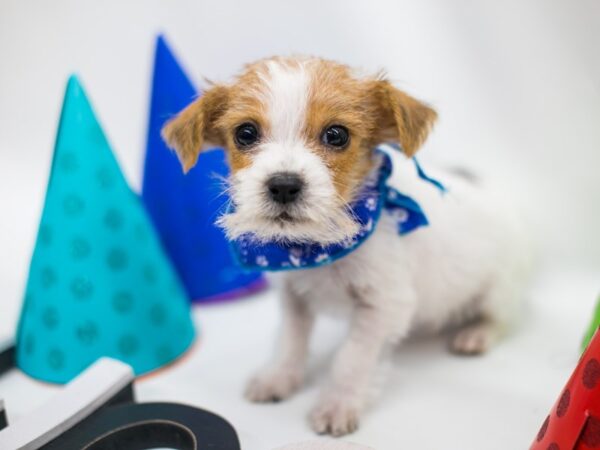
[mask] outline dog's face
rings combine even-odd
[[[392,141],[399,142],[407,155],[412,156],[423,142],[436,117],[432,109],[397,89],[381,77],[357,76],[347,66],[316,58],[281,58],[275,57],[251,64],[230,84],[214,85],[164,127],[163,135],[168,144],[176,151],[185,171],[193,167],[202,148],[212,145],[222,146],[226,149],[231,170],[230,193],[234,208],[218,220],[231,239],[249,233],[262,240],[310,241],[325,244],[340,242],[353,236],[358,230],[348,205],[357,193],[364,178],[372,168],[372,151],[377,144]]]

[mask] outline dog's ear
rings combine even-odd
[[[220,132],[216,127],[216,122],[227,106],[229,90],[226,86],[214,85],[199,98],[189,105],[163,127],[161,134],[168,146],[175,151],[182,165],[184,172],[187,173],[196,163],[201,150],[210,145],[223,146],[224,142]]]
[[[379,112],[378,132],[377,139],[379,143],[393,141],[398,142],[407,156],[412,157],[425,141],[437,117],[435,110],[393,86],[388,80],[377,80],[375,88],[375,96],[377,100]]]

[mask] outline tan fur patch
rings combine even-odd
[[[434,110],[391,85],[388,81],[380,77],[356,77],[347,66],[323,59],[302,57],[272,57],[246,66],[244,71],[229,85],[216,85],[207,90],[203,96],[183,111],[163,129],[163,135],[170,146],[176,150],[186,172],[196,163],[199,150],[206,140],[226,148],[231,169],[233,173],[251,165],[253,149],[238,150],[234,141],[235,128],[245,122],[255,122],[263,136],[268,136],[270,132],[264,96],[268,95],[269,63],[275,61],[281,66],[296,69],[301,66],[310,75],[310,86],[307,93],[307,105],[304,135],[308,146],[321,157],[332,174],[332,179],[339,196],[346,202],[351,201],[362,181],[371,168],[371,155],[373,147],[382,142],[398,141],[408,156],[412,156],[423,143],[437,116]],[[331,149],[320,142],[324,128],[332,125],[343,125],[349,130],[351,139],[347,149]]]
[[[353,77],[348,67],[329,61],[319,60],[311,69],[312,80],[308,103],[305,134],[309,145],[321,156],[332,173],[333,182],[340,197],[347,202],[351,200],[364,177],[372,167],[371,153],[376,126],[376,110],[371,93],[371,83]],[[342,125],[350,131],[350,143],[345,149],[333,149],[321,143],[321,136],[324,130],[331,125]]]
[[[400,143],[406,155],[410,157],[416,153],[426,139],[437,118],[437,113],[430,107],[396,88],[386,80],[382,80],[377,83],[373,94],[379,105],[380,114],[379,121],[380,125],[377,137],[378,141],[394,141]]]
[[[225,86],[214,86],[201,97],[188,106],[162,128],[162,136],[170,148],[174,149],[183,167],[184,172],[188,171],[196,164],[201,148],[208,143],[219,145],[222,143],[222,138],[215,125],[216,121],[223,113],[227,107],[229,91]]]
[[[217,122],[217,126],[223,138],[231,169],[233,173],[248,166],[251,162],[251,150],[239,150],[236,146],[234,140],[235,129],[244,122],[251,122],[257,125],[260,132],[263,136],[269,133],[269,124],[266,118],[265,106],[261,99],[264,88],[261,76],[265,70],[262,64],[255,63],[247,66],[245,71],[237,77],[234,83],[229,86],[230,98],[227,110]]]

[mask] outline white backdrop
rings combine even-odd
[[[136,188],[140,184],[154,36],[162,30],[195,80],[227,78],[244,63],[271,54],[310,53],[370,69],[386,68],[398,85],[436,106],[441,118],[421,157],[470,167],[480,174],[495,179],[514,195],[515,201],[523,208],[542,249],[544,261],[557,267],[540,291],[536,327],[528,329],[523,342],[517,341],[495,357],[509,356],[547,384],[529,398],[532,409],[517,441],[521,444],[535,434],[534,424],[542,417],[576,359],[576,345],[592,302],[600,260],[600,2],[596,0],[465,1],[425,0],[308,0],[293,2],[273,0],[233,1],[152,0],[68,1],[0,0],[0,337],[14,330],[41,208],[64,86],[68,74],[74,70],[80,75],[129,180]],[[229,415],[239,414],[240,425],[258,410],[231,401]],[[31,392],[32,386],[20,378],[4,386],[22,386],[23,392]],[[222,351],[215,347],[200,356],[218,361]],[[564,298],[582,299],[578,308],[565,309]],[[526,359],[538,348],[548,349],[537,361]],[[274,324],[260,331],[263,347]],[[570,328],[556,329],[556,322],[567,317]],[[224,387],[213,401],[218,406],[230,386]],[[198,388],[183,371],[181,375],[190,390]],[[516,392],[527,392],[531,385],[525,378]],[[169,394],[186,400],[188,396],[173,387]],[[292,437],[282,429],[280,443]],[[208,377],[219,377],[199,363]],[[488,370],[490,362],[481,361],[481,370]],[[202,315],[209,318],[220,313],[215,310]],[[522,357],[516,356],[519,348],[527,349]],[[199,396],[208,402],[210,391]],[[164,386],[155,395],[163,399]],[[514,404],[522,404],[523,398],[515,397]],[[248,367],[256,362],[248,356]]]

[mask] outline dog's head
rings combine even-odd
[[[326,244],[343,241],[353,236],[358,228],[348,207],[373,165],[372,151],[378,143],[394,141],[400,143],[406,155],[412,156],[424,141],[436,117],[435,111],[396,88],[381,76],[360,76],[344,65],[316,58],[286,58],[274,57],[250,65],[230,84],[215,84],[164,127],[163,135],[169,146],[175,150],[186,172],[196,164],[201,148],[216,145],[226,148],[231,171],[229,185],[231,198],[235,207],[218,220],[231,239],[249,233],[262,240],[312,241]]]

